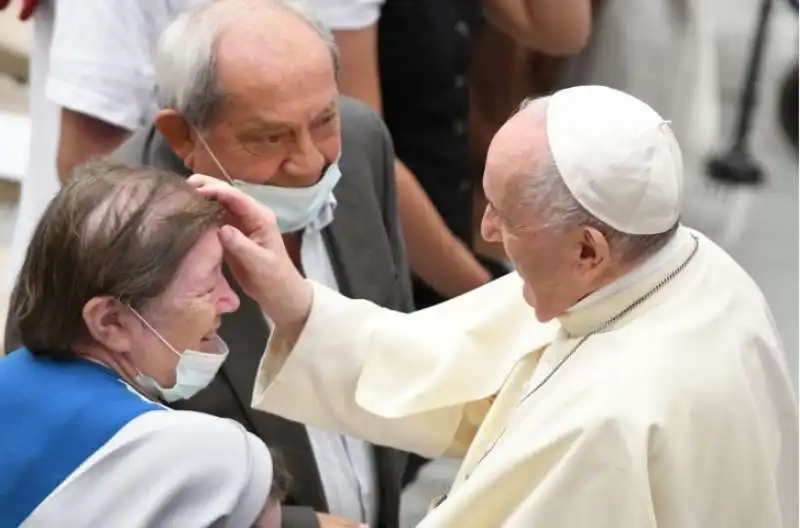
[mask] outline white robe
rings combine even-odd
[[[427,456],[456,455],[465,459],[448,496],[419,524],[424,527],[671,528],[793,528],[797,522],[797,406],[781,345],[769,309],[757,286],[732,259],[705,237],[682,227],[672,242],[631,274],[588,298],[551,324],[539,324],[522,298],[520,277],[511,275],[440,306],[408,315],[397,314],[363,301],[350,300],[316,285],[309,320],[293,347],[281,329],[274,333],[257,376],[253,398],[255,408]],[[676,277],[611,327],[589,337],[539,391],[519,402],[583,337],[651,290],[688,258],[694,247],[698,238],[697,254]]]

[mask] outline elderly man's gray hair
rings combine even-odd
[[[155,77],[157,89],[157,97],[160,108],[177,110],[193,125],[202,130],[210,124],[219,109],[224,95],[221,91],[216,74],[217,42],[224,30],[241,17],[251,16],[254,9],[281,9],[293,12],[317,33],[329,49],[335,72],[339,70],[339,54],[333,35],[320,21],[313,10],[302,1],[296,0],[215,0],[182,14],[168,26],[159,39],[155,59]]]
[[[632,235],[618,231],[597,218],[584,208],[574,197],[561,176],[551,153],[548,152],[547,158],[519,184],[519,199],[521,207],[534,214],[543,215],[547,228],[562,231],[582,226],[593,227],[602,233],[608,241],[612,251],[622,262],[634,262],[655,253],[671,239],[680,224],[678,223],[665,232],[652,235]],[[536,110],[530,113],[538,126],[545,126],[546,114],[549,97],[527,98],[519,107],[518,112],[530,107]]]

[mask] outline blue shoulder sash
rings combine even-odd
[[[82,359],[58,361],[36,357],[25,349],[19,349],[0,360],[0,478],[0,528],[17,527],[74,471],[130,421],[146,412],[165,409],[160,405],[149,401],[134,391],[112,371],[103,366]]]

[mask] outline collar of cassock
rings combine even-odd
[[[626,275],[590,294],[564,313],[558,318],[562,327],[569,337],[582,337],[597,330],[609,320],[624,310],[655,287],[688,259],[694,250],[696,242],[690,230],[684,227],[680,227],[671,241],[654,255],[639,265]]]

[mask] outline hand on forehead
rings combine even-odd
[[[278,229],[276,217],[272,211],[257,202],[252,198],[240,190],[221,180],[206,175],[196,174],[188,178],[187,182],[206,198],[217,202],[224,208],[227,214],[227,222],[238,229],[247,236],[256,236],[260,233]]]

